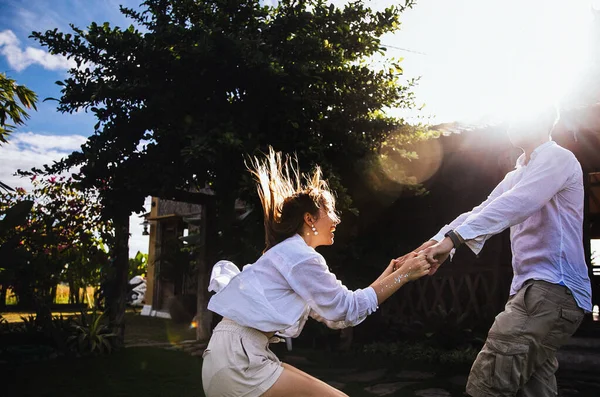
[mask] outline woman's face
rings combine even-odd
[[[325,205],[320,208],[318,219],[314,221],[314,226],[318,234],[311,236],[314,242],[314,246],[331,245],[334,243],[334,234],[336,227],[340,222],[339,218],[333,209],[327,208]]]

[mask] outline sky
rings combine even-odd
[[[555,102],[585,67],[590,46],[591,6],[600,9],[600,0],[421,0],[402,15],[401,31],[382,37],[389,56],[401,58],[406,78],[421,77],[419,84],[414,90],[419,104],[426,105],[419,113],[389,110],[411,121],[424,119],[434,123],[456,121],[479,123],[529,110],[536,104]],[[64,32],[69,32],[69,22],[85,29],[92,21],[126,27],[131,23],[119,12],[119,4],[136,9],[141,0],[0,0],[0,70],[35,91],[41,99],[61,96],[55,81],[65,79],[72,63],[60,56],[50,54],[34,40],[28,38],[31,32],[57,28]],[[14,187],[28,187],[28,182],[12,176],[16,169],[27,169],[57,160],[79,147],[93,131],[94,117],[84,112],[69,114],[58,113],[54,101],[40,102],[37,112],[31,112],[31,119],[11,136],[9,143],[0,147],[0,180]],[[141,235],[141,219],[135,214],[131,220],[130,254],[148,251],[148,238]],[[378,10],[398,1],[374,0],[367,3]],[[345,4],[340,0],[335,0],[335,4]]]

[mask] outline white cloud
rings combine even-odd
[[[142,223],[144,218],[140,218],[140,214],[132,214],[130,217],[130,229],[129,252],[129,257],[134,257],[138,251],[147,254],[149,247],[149,236],[142,236],[143,228]],[[144,204],[145,211],[150,213],[151,197],[147,197]]]
[[[37,64],[48,70],[65,70],[76,67],[75,60],[70,60],[61,55],[53,55],[41,49],[30,47],[22,49],[18,37],[10,30],[5,30],[0,33],[0,53],[6,57],[8,64],[18,72],[22,71],[33,64]]]
[[[87,139],[80,135],[45,135],[29,132],[13,133],[9,139],[9,143],[0,146],[0,180],[13,187],[23,187],[26,189],[30,188],[29,180],[17,177],[13,175],[18,169],[28,170],[34,167],[40,167],[46,164],[50,164],[55,161],[59,160],[80,147]]]
[[[86,137],[79,135],[46,135],[29,132],[13,133],[9,139],[9,143],[0,146],[0,180],[13,188],[21,187],[29,191],[32,186],[28,178],[21,178],[13,175],[18,169],[27,170],[57,161],[76,150],[86,141]],[[147,254],[149,242],[148,236],[142,236],[143,227],[141,224],[143,220],[136,213],[130,217],[130,230],[129,253],[131,258],[139,251]],[[145,210],[149,213],[150,205],[150,197],[145,200]]]
[[[27,146],[28,149],[37,153],[47,153],[53,151],[64,153],[69,153],[78,149],[86,142],[87,138],[81,135],[46,135],[36,134],[32,132],[15,133],[10,140],[10,145],[14,145],[22,147]]]

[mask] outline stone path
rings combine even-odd
[[[338,378],[338,380],[346,381],[346,383],[340,383],[333,381],[328,383],[337,388],[343,391],[347,382],[360,382],[371,383],[362,389],[373,396],[406,396],[431,397],[452,397],[451,391],[441,388],[433,388],[429,386],[436,376],[434,372],[425,372],[404,370],[394,375],[389,373],[386,369],[382,369],[359,373],[350,373]],[[399,381],[384,381],[390,379],[390,375],[401,380]]]
[[[351,396],[357,394],[361,396],[418,397],[463,397],[468,374],[441,375],[434,372],[408,370],[394,371],[383,368],[365,371],[361,371],[356,368],[320,368],[315,365],[306,365],[311,363],[304,357],[299,357],[287,356],[283,360],[297,366],[318,377],[332,386],[347,393]],[[592,373],[568,372],[562,372],[558,373],[558,380],[560,392],[558,397],[600,397],[600,375]]]

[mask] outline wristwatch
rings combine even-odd
[[[455,249],[462,245],[462,240],[453,230],[449,230],[444,236],[445,237],[449,237],[452,242]]]

